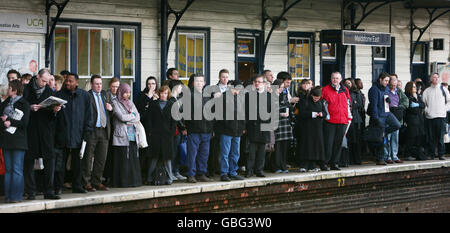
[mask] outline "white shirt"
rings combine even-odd
[[[441,118],[445,118],[446,116],[447,111],[450,110],[450,94],[447,88],[443,88],[446,95],[446,97],[447,101],[446,101],[441,88],[441,84],[439,84],[435,86],[431,85],[430,87],[426,88],[424,92],[423,93],[423,101],[425,104],[425,117],[428,119]]]

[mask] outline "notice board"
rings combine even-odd
[[[37,73],[40,66],[40,43],[37,41],[8,40],[0,39],[0,84],[7,84],[7,73],[10,69],[14,69],[18,71],[22,74],[29,73],[33,75]]]

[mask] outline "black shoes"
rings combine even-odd
[[[439,160],[445,160],[444,156],[440,156],[442,157],[439,157]]]
[[[262,171],[261,173],[257,173],[256,176],[259,177],[266,177],[264,173]]]
[[[224,175],[222,176],[221,176],[220,180],[222,181],[226,181],[227,182],[232,180],[227,176],[229,175]]]
[[[72,193],[88,193],[88,191],[83,188],[72,188]]]
[[[209,178],[205,175],[199,175],[201,176],[197,176],[196,179],[197,181],[202,182],[209,182],[213,181],[213,180]]]
[[[188,176],[186,182],[189,183],[197,183],[197,179],[196,181],[195,177],[191,176]]]
[[[35,195],[30,194],[28,195],[27,196],[26,200],[35,200],[36,199]]]
[[[329,168],[332,170],[342,170],[337,166],[339,165],[334,164],[336,165],[333,165]]]
[[[324,164],[320,166],[320,170],[323,171],[330,171],[330,168],[326,165]]]
[[[44,199],[57,200],[61,199],[61,197],[57,195],[53,194],[46,194],[48,195],[44,195]]]
[[[245,177],[248,178],[252,177],[255,175],[251,172],[248,172]]]
[[[234,175],[236,176],[230,176],[231,180],[244,180],[244,178],[243,177],[239,175]]]

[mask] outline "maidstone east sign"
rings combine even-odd
[[[390,47],[391,45],[391,37],[390,33],[372,32],[357,31],[343,30],[342,33],[342,44],[345,45],[351,45],[374,46],[379,46]]]
[[[42,34],[46,34],[47,22],[47,18],[43,15],[18,14],[5,14],[1,13],[0,16],[0,31],[19,32],[44,33]]]

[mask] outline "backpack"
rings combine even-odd
[[[441,85],[440,84],[440,88],[444,97],[445,101],[446,106],[447,104],[447,99],[445,91],[443,86]],[[450,123],[450,112],[448,111],[447,110],[446,119],[447,123]]]

